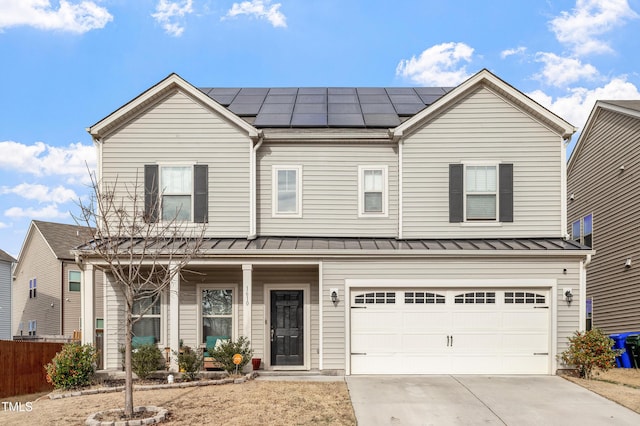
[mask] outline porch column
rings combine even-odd
[[[81,289],[81,344],[93,344],[94,342],[95,329],[94,312],[94,303],[95,299],[94,292],[94,288],[95,274],[93,264],[85,264],[83,272],[83,277]]]
[[[243,278],[243,318],[242,335],[251,341],[251,323],[252,317],[251,313],[252,305],[251,301],[252,299],[252,264],[242,264]]]
[[[180,329],[179,324],[179,303],[180,279],[179,272],[176,270],[170,283],[169,294],[169,346],[171,350],[170,361],[170,371],[174,372],[178,372],[178,366],[176,358],[173,354],[179,352],[179,339],[180,341],[179,332]],[[169,267],[172,269],[178,268],[171,264]]]

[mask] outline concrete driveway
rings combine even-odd
[[[347,376],[346,379],[358,424],[362,426],[379,425],[492,425],[524,426],[529,425],[582,425],[640,425],[640,415],[581,387],[556,376]]]

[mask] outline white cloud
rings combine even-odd
[[[623,24],[625,20],[639,17],[629,6],[627,0],[576,0],[576,6],[571,13],[564,11],[550,22],[551,29],[555,34],[558,41],[569,46],[576,55],[584,55],[592,53],[605,53],[613,51],[608,43],[598,38],[600,36]]]
[[[77,194],[72,190],[59,185],[54,188],[50,188],[44,185],[38,184],[33,184],[23,183],[13,187],[4,187],[0,188],[0,194],[15,194],[20,196],[25,199],[36,200],[40,202],[46,202],[63,203],[77,200],[78,198]]]
[[[151,15],[157,22],[161,24],[165,31],[170,35],[177,37],[181,36],[184,31],[184,26],[176,21],[179,18],[183,18],[185,15],[193,12],[192,0],[173,1],[165,0],[160,0],[156,7],[156,12]]]
[[[458,43],[450,42],[433,46],[423,51],[418,58],[414,56],[407,60],[401,60],[396,69],[396,75],[408,78],[413,82],[427,86],[433,85],[438,86],[456,86],[465,80],[471,75],[467,73],[464,62],[471,62],[474,49],[464,43]]]
[[[527,94],[542,105],[546,107],[578,128],[582,129],[594,105],[597,100],[609,100],[640,99],[640,93],[635,85],[629,82],[622,76],[613,79],[605,85],[594,89],[578,88],[572,88],[566,96],[557,97],[555,100],[550,96],[539,90]]]
[[[15,218],[23,217],[33,219],[52,219],[67,218],[71,216],[69,211],[62,211],[58,210],[58,206],[55,204],[51,204],[39,209],[30,208],[13,207],[8,209],[4,212],[5,216]]]
[[[503,50],[500,55],[502,59],[504,59],[508,57],[513,55],[524,54],[526,50],[526,47],[522,46],[518,46],[520,47],[509,49]]]
[[[71,3],[65,0],[60,0],[58,9],[54,9],[49,0],[0,0],[0,29],[18,26],[29,26],[44,30],[57,30],[78,33],[84,33],[91,30],[103,28],[108,22],[112,21],[113,17],[106,8],[98,6],[94,1],[82,1],[78,3]]]
[[[8,224],[1,222],[0,223],[0,229],[8,228],[9,226]]]
[[[592,80],[596,78],[599,74],[596,68],[590,64],[583,64],[579,59],[573,58],[561,57],[553,53],[539,52],[536,55],[535,60],[544,64],[541,74],[535,76],[546,83],[554,86],[561,87],[573,83],[582,79]]]
[[[253,16],[260,19],[266,19],[271,23],[273,27],[287,27],[286,16],[279,10],[282,4],[278,3],[271,5],[271,0],[251,0],[233,4],[232,7],[223,18],[230,18],[242,15]]]
[[[90,145],[84,145],[80,143],[73,143],[66,147],[58,147],[47,145],[42,142],[37,142],[31,146],[12,141],[0,141],[0,152],[10,152],[12,155],[0,156],[0,169],[13,170],[37,176],[50,176],[54,175],[67,177],[70,182],[89,182],[89,176],[87,168],[94,170],[96,166],[95,148]]]

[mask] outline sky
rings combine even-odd
[[[86,129],[175,71],[196,87],[456,86],[484,67],[580,129],[597,99],[640,99],[640,0],[243,0],[0,0],[0,78],[3,82],[0,97],[0,248],[17,258],[31,220],[73,223],[79,200],[90,195],[89,170],[95,170],[95,147]],[[569,154],[577,139],[574,135]]]

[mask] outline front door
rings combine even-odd
[[[303,290],[273,290],[270,292],[271,310],[271,328],[270,332],[271,350],[271,366],[298,366],[304,364],[304,339],[303,332],[304,328],[303,319]]]

